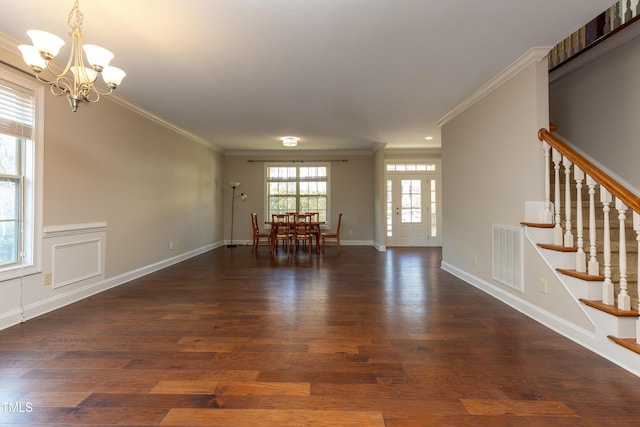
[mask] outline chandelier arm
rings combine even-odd
[[[58,79],[50,84],[50,90],[52,94],[56,96],[60,96],[65,93],[71,93],[70,89],[71,83],[67,78],[63,77]]]
[[[95,85],[91,88],[100,95],[103,96],[107,96],[113,93],[114,89],[110,87],[105,91],[100,90],[100,87]]]
[[[86,85],[83,87],[82,96],[84,101],[91,103],[95,103],[99,101],[101,96],[101,93],[97,90],[96,90],[95,86],[90,86]]]

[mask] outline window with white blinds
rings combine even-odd
[[[34,266],[37,258],[35,251],[36,245],[35,236],[40,233],[36,229],[37,218],[36,197],[37,192],[36,185],[36,145],[35,138],[36,96],[35,89],[22,86],[18,77],[3,73],[0,77],[0,279],[8,278],[5,273],[20,270],[23,274],[25,267]]]

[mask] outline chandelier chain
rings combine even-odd
[[[73,7],[68,16],[68,23],[69,27],[72,31],[76,29],[81,29],[83,23],[84,17],[82,13],[79,8],[79,0],[76,0]]]

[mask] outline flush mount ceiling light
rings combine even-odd
[[[281,138],[282,140],[283,146],[288,147],[293,147],[297,146],[298,142],[298,138],[290,136],[285,137]]]
[[[38,80],[50,85],[51,91],[55,96],[67,95],[71,108],[75,113],[79,102],[98,102],[101,95],[109,95],[119,86],[126,73],[120,69],[108,65],[114,55],[109,51],[99,46],[93,45],[83,45],[83,36],[81,30],[83,22],[83,15],[79,8],[79,0],[76,0],[73,7],[68,16],[68,23],[72,40],[70,56],[64,69],[58,73],[52,67],[51,61],[59,52],[64,43],[62,39],[52,34],[37,30],[26,31],[34,45],[20,45],[19,48],[22,53],[25,63],[30,66]],[[94,85],[100,73],[107,87],[102,91]],[[46,70],[51,77],[42,77],[40,73]],[[90,65],[86,67],[83,55],[83,50]]]

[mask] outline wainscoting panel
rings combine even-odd
[[[100,223],[90,223],[46,228],[44,244],[45,254],[44,260],[45,274],[47,266],[51,276],[51,283],[52,289],[56,289],[74,284],[85,286],[104,280],[106,235],[106,224]]]
[[[92,240],[78,241],[73,243],[54,245],[52,249],[52,287],[57,288],[101,276],[103,272],[102,257],[102,239],[90,239]]]

